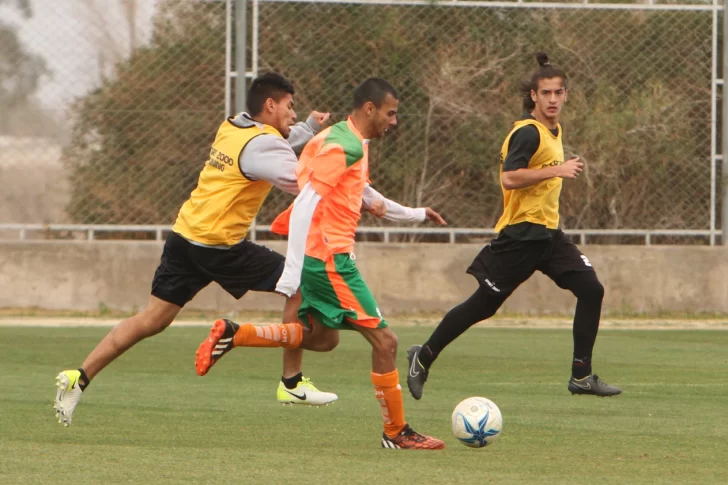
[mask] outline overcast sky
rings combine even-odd
[[[45,109],[64,110],[70,102],[97,86],[105,70],[109,74],[115,62],[129,55],[130,47],[130,25],[122,6],[122,0],[31,0],[33,15],[30,19],[24,19],[16,9],[5,6],[0,8],[0,19],[17,27],[21,39],[27,50],[39,55],[46,61],[51,75],[44,78],[37,96]],[[136,9],[136,42],[141,44],[149,40],[151,33],[151,21],[157,0],[135,0]]]

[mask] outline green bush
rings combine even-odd
[[[498,165],[501,142],[521,112],[517,84],[535,66],[534,51],[544,50],[569,73],[571,87],[565,114],[565,150],[586,160],[585,176],[565,183],[562,198],[562,225],[566,228],[708,228],[710,210],[710,140],[711,14],[707,12],[652,12],[384,6],[274,3],[260,4],[260,70],[278,70],[294,80],[301,116],[313,108],[331,111],[337,121],[348,114],[352,89],[364,78],[374,75],[389,79],[401,92],[400,125],[390,136],[371,145],[371,177],[376,188],[389,197],[409,205],[430,205],[439,209],[454,227],[492,227],[501,211]],[[118,76],[77,104],[73,143],[64,156],[73,173],[73,199],[68,209],[75,221],[115,223],[171,223],[179,206],[189,194],[224,111],[224,13],[218,4],[172,1],[157,16],[154,40],[118,68]],[[258,220],[266,224],[289,203],[291,198],[273,190]],[[383,223],[369,218],[367,224]]]

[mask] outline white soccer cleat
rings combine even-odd
[[[58,374],[56,378],[56,387],[58,388],[54,404],[55,414],[59,423],[65,426],[71,425],[73,413],[81,397],[82,391],[79,385],[79,380],[81,375],[78,370],[67,370]]]
[[[295,389],[287,389],[282,381],[279,384],[277,392],[277,400],[282,404],[296,404],[314,406],[320,406],[327,405],[334,402],[338,399],[337,395],[333,393],[319,391],[311,382],[309,378],[303,377],[302,381],[298,383]]]

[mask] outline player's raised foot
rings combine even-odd
[[[239,327],[239,325],[227,319],[220,319],[214,322],[209,335],[200,345],[196,353],[195,366],[198,375],[204,376],[215,363],[226,353],[233,348],[233,338]]]
[[[432,450],[440,450],[445,448],[445,443],[441,440],[418,433],[412,429],[409,425],[406,425],[395,438],[391,438],[384,433],[382,439],[382,447],[392,449],[409,449]]]
[[[569,381],[568,385],[568,389],[572,394],[597,395],[595,396],[606,397],[622,394],[622,390],[614,386],[609,385],[595,374],[593,374],[581,379],[576,379],[572,376]]]
[[[277,390],[277,400],[282,404],[296,404],[314,406],[320,406],[327,405],[334,402],[338,399],[337,395],[333,393],[319,391],[308,378],[304,377],[294,389],[288,389],[281,380]]]
[[[81,375],[80,371],[76,370],[65,370],[58,374],[56,378],[56,385],[57,389],[56,396],[54,403],[55,415],[59,423],[68,426],[72,424],[72,419],[73,413],[80,399],[82,392],[79,383]]]
[[[428,371],[422,365],[419,360],[419,354],[422,350],[422,346],[418,345],[414,345],[408,349],[407,353],[408,359],[408,364],[407,385],[413,397],[418,400],[422,398],[424,385],[427,379]]]

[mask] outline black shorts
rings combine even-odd
[[[282,255],[267,248],[246,240],[228,249],[219,249],[197,246],[172,231],[165,242],[160,264],[154,275],[151,294],[165,301],[182,307],[188,302],[202,289],[213,281],[238,300],[249,290],[269,292],[273,292],[283,271],[285,259]]]
[[[537,269],[554,280],[564,273],[572,271],[594,271],[590,262],[566,236],[561,230],[556,230],[551,239],[541,240],[517,240],[501,232],[496,239],[484,247],[467,270],[490,294],[507,296],[530,277]]]

